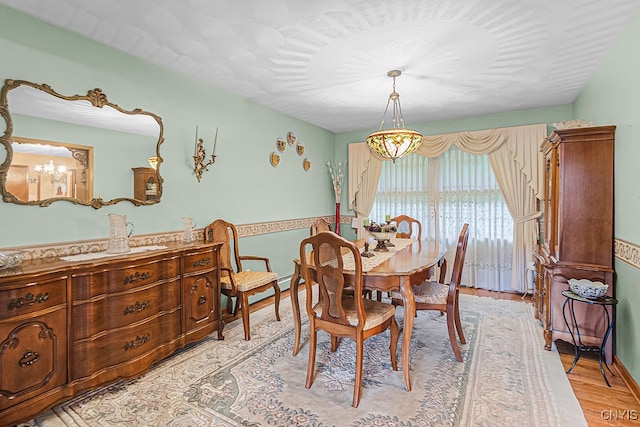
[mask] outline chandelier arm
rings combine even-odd
[[[382,117],[380,125],[379,130],[382,130],[385,122],[385,118],[387,114],[390,102],[391,102],[391,98],[388,98],[388,100],[383,114]],[[395,105],[394,108],[395,110]]]
[[[399,119],[399,124],[398,122],[400,128],[405,128],[404,120],[401,105],[399,99],[397,101],[397,107],[399,115],[398,117]]]

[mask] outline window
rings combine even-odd
[[[463,285],[496,290],[510,290],[511,264],[513,248],[513,221],[495,178],[487,155],[471,155],[454,146],[438,158],[426,158],[415,154],[390,162],[383,163],[377,194],[370,215],[371,220],[381,222],[387,213],[393,216],[405,214],[420,220],[423,226],[423,239],[438,240],[448,247],[447,258],[451,266],[459,233],[465,222],[470,224],[470,234],[462,280]]]

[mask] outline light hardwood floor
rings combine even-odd
[[[584,415],[590,427],[614,426],[619,427],[632,426],[636,427],[640,426],[640,402],[635,398],[617,370],[615,364],[610,368],[616,376],[606,373],[612,387],[607,386],[599,370],[598,360],[588,354],[584,354],[572,372],[567,375],[576,396],[583,410]],[[476,289],[462,288],[463,293],[500,299],[515,300],[522,300],[522,294],[497,292]],[[559,342],[557,346],[562,362],[566,370],[570,367],[574,359],[573,346],[567,343]],[[268,298],[251,305],[251,312],[273,303],[273,298]],[[229,315],[225,315],[223,320],[227,323],[235,320],[239,320],[239,316],[233,317]],[[283,291],[281,304],[286,304],[289,292]],[[524,302],[531,303],[530,297],[525,297]]]

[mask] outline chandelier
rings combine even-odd
[[[66,168],[63,164],[56,167],[50,159],[49,164],[39,165],[34,165],[34,169],[38,175],[52,176],[59,177],[66,173]]]
[[[388,76],[393,78],[393,91],[390,95],[382,118],[379,130],[372,133],[366,138],[367,145],[375,154],[384,159],[391,160],[395,163],[396,159],[412,153],[418,149],[422,142],[423,137],[419,132],[410,129],[406,129],[405,126],[399,99],[399,95],[396,91],[396,77],[401,75],[401,70],[392,70],[387,73]],[[390,104],[392,104],[392,127],[387,129],[383,129],[386,117]]]

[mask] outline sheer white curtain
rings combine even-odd
[[[472,155],[454,146],[437,158],[428,158],[414,154],[398,160],[394,163],[384,162],[379,179],[378,190],[370,215],[373,220],[382,220],[387,215],[407,214],[421,221],[423,225],[423,238],[440,241],[448,247],[447,262],[452,265],[458,236],[463,224],[469,223],[470,235],[462,281],[463,285],[495,290],[510,290],[511,278],[511,262],[513,255],[513,221],[494,175],[487,155]]]
[[[440,156],[439,190],[440,194],[439,212],[440,222],[440,240],[447,243],[449,262],[451,266],[458,235],[464,223],[469,223],[470,234],[463,272],[462,284],[468,286],[501,291],[510,290],[513,250],[513,220],[510,214],[486,154],[475,155],[463,151],[454,146]]]

